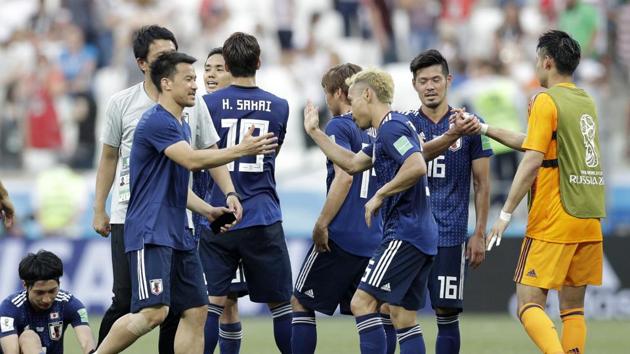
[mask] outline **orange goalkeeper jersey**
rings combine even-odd
[[[601,241],[602,237],[600,219],[583,219],[574,217],[565,211],[560,198],[559,175],[559,168],[550,168],[540,167],[535,181],[530,192],[530,207],[526,235],[531,238],[549,242],[566,243]],[[549,95],[543,92],[536,96],[530,110],[527,135],[522,145],[523,149],[537,151],[543,153],[545,160],[557,159],[557,140],[551,136],[557,129],[558,118],[555,103]],[[574,84],[560,84],[569,87],[574,87]]]

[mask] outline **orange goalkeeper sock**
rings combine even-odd
[[[519,311],[519,317],[523,325],[525,330],[536,345],[544,354],[564,354],[564,352],[559,338],[553,323],[540,305],[533,303],[526,303]]]
[[[585,345],[587,329],[584,314],[584,308],[575,308],[561,311],[560,314],[563,322],[562,343],[565,353],[572,354],[581,354],[585,353]]]

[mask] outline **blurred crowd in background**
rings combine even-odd
[[[142,25],[157,23],[174,31],[181,50],[198,58],[199,95],[204,92],[201,80],[202,66],[209,49],[220,46],[231,32],[240,31],[256,34],[262,49],[262,67],[257,79],[260,86],[289,100],[291,111],[289,130],[277,169],[279,181],[305,181],[299,176],[315,174],[323,191],[323,158],[303,132],[301,113],[307,99],[317,102],[323,114],[328,116],[320,83],[321,76],[330,66],[347,61],[365,66],[382,66],[393,75],[396,85],[394,108],[401,110],[417,109],[420,103],[413,89],[408,64],[416,54],[431,47],[440,50],[449,62],[454,79],[449,95],[452,105],[464,106],[493,125],[525,131],[528,99],[540,89],[534,77],[536,39],[544,31],[553,27],[569,32],[582,46],[582,60],[575,80],[597,100],[600,115],[602,148],[609,179],[630,185],[623,177],[630,168],[630,140],[625,138],[630,132],[630,1],[622,0],[203,0],[0,0],[0,169],[0,177],[29,194],[14,196],[23,212],[15,229],[4,235],[14,237],[52,235],[82,237],[91,224],[91,204],[104,110],[110,95],[142,80],[131,49],[132,33]],[[519,160],[518,153],[494,143],[492,203],[502,204]]]

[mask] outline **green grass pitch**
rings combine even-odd
[[[506,315],[488,315],[466,314],[461,316],[462,345],[461,354],[522,354],[539,353],[516,320]],[[353,318],[345,316],[337,316],[330,318],[323,316],[318,318],[318,341],[316,354],[334,354],[359,353],[358,338]],[[630,321],[611,321],[589,320],[588,327],[587,353],[598,354],[630,354]],[[244,338],[241,347],[241,354],[267,354],[278,353],[274,343],[271,317],[256,317],[243,319]],[[157,353],[158,330],[154,330],[122,353],[129,354],[142,354]],[[428,353],[434,353],[436,327],[434,319],[424,315],[420,320]],[[65,337],[65,354],[81,354],[73,332],[69,327]],[[91,323],[95,336],[100,322],[100,318],[92,318]],[[214,353],[219,353],[218,348]]]

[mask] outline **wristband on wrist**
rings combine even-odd
[[[231,196],[235,196],[240,202],[241,198],[241,197],[237,192],[233,191],[232,192],[228,192],[226,195],[226,199],[230,197]]]
[[[480,133],[483,135],[486,135],[488,130],[488,124],[484,123],[480,123],[480,127],[481,127]]]
[[[499,220],[500,219],[506,222],[510,222],[512,215],[511,213],[504,212],[502,209],[499,216]]]

